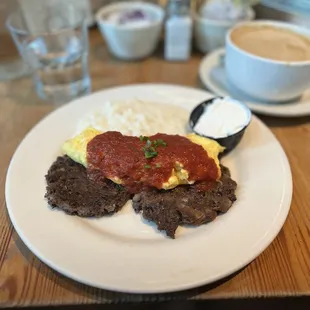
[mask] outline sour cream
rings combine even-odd
[[[221,138],[229,136],[234,134],[238,132],[248,125],[250,121],[251,117],[251,113],[248,108],[238,101],[227,97],[222,99],[220,98],[215,99],[213,102],[205,107],[204,111],[193,128],[196,133],[210,137],[217,138]]]

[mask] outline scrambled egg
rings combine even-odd
[[[89,127],[82,132],[78,135],[68,140],[63,144],[62,149],[63,153],[69,156],[73,160],[87,167],[87,159],[86,155],[87,151],[87,146],[88,142],[92,140],[96,135],[101,134],[101,132],[93,128]],[[214,159],[219,171],[219,177],[221,174],[220,165],[218,157],[219,153],[223,152],[225,148],[220,145],[216,141],[193,134],[188,134],[186,137],[191,141],[196,144],[201,145],[208,154],[209,157]],[[183,169],[182,163],[176,162],[174,168],[171,173],[171,177],[169,178],[167,182],[163,183],[162,188],[166,190],[171,189],[179,185],[184,184],[190,184],[194,183],[188,180],[189,174],[187,170]],[[110,179],[116,183],[121,185],[122,181],[119,178],[115,177]]]
[[[83,131],[78,135],[68,140],[63,144],[62,148],[62,152],[67,155],[74,161],[81,164],[86,167],[87,167],[87,156],[86,158],[87,150],[87,146],[88,142],[92,140],[97,135],[101,134],[101,132],[91,127],[89,127]]]

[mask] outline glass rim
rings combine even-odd
[[[69,30],[82,25],[83,25],[84,22],[86,25],[87,18],[85,12],[83,15],[83,10],[74,8],[75,12],[78,12],[80,15],[77,21],[69,25],[64,26],[57,29],[52,29],[48,31],[38,31],[32,32],[22,27],[17,27],[12,25],[12,18],[14,18],[14,16],[18,16],[20,14],[22,15],[23,10],[19,8],[19,9],[12,12],[7,18],[5,22],[5,24],[7,28],[10,32],[15,33],[21,35],[31,35],[35,36],[50,35],[59,33],[64,31]],[[71,3],[67,6],[73,7]]]

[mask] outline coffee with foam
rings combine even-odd
[[[310,39],[294,31],[283,28],[265,25],[247,26],[249,25],[236,28],[231,34],[231,39],[233,43],[241,49],[247,52],[257,56],[273,60],[289,62],[310,61]]]

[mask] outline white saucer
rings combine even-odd
[[[205,56],[200,63],[199,72],[199,76],[204,86],[216,95],[225,96],[230,96],[245,102],[253,112],[266,115],[282,117],[297,117],[310,115],[310,89],[305,92],[302,97],[295,101],[291,101],[286,103],[277,103],[259,102],[237,89],[227,81],[224,65],[225,49],[221,48]]]

